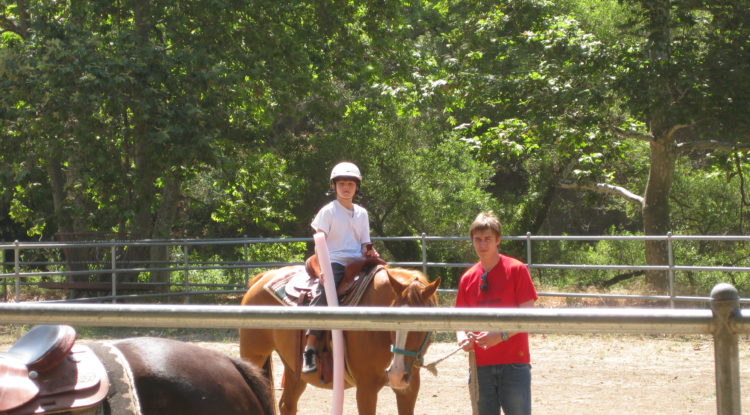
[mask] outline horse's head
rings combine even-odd
[[[408,387],[413,367],[422,365],[424,355],[431,341],[431,332],[418,332],[398,331],[393,335],[391,349],[393,356],[390,366],[387,370],[390,386],[395,389],[403,389]],[[440,283],[439,277],[431,283],[418,271],[398,270],[404,272],[397,272],[393,269],[388,272],[389,282],[395,294],[391,307],[431,307],[437,305],[435,293]]]

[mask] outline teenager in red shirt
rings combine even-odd
[[[456,338],[466,351],[475,350],[479,396],[478,406],[480,415],[499,415],[501,407],[505,415],[527,415],[531,413],[531,371],[529,351],[528,333],[488,332],[473,332],[459,331]],[[476,218],[470,227],[470,237],[479,261],[463,274],[459,283],[456,307],[533,307],[538,296],[527,267],[520,260],[500,254],[499,249],[502,233],[501,222],[490,212],[482,212]]]

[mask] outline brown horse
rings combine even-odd
[[[420,384],[419,366],[430,342],[430,333],[417,332],[345,331],[344,337],[347,372],[350,376],[350,386],[356,386],[356,398],[359,415],[376,415],[377,395],[383,386],[389,383],[396,395],[399,415],[413,415]],[[275,349],[284,364],[284,389],[279,404],[281,415],[293,415],[297,413],[297,403],[307,384],[330,389],[333,383],[323,384],[317,373],[301,374],[296,364],[299,360],[301,331],[295,330],[257,329],[240,329],[240,356],[259,367],[264,367],[271,382],[270,357]],[[377,272],[358,304],[362,306],[416,307],[436,305],[435,293],[440,283],[440,278],[430,284],[422,273],[412,270],[386,267]],[[287,267],[259,274],[250,282],[248,290],[242,300],[241,305],[280,305],[265,289],[264,285],[279,275],[293,271],[295,267]],[[418,370],[411,371],[416,365]]]
[[[239,358],[176,340],[148,337],[132,338],[109,342],[92,342],[85,344],[75,344],[75,330],[69,326],[36,326],[19,339],[8,351],[0,354],[0,414],[16,415],[51,413],[124,413],[142,415],[200,415],[212,413],[226,415],[274,415],[273,391],[271,385],[260,370]]]
[[[144,337],[120,340],[112,344],[120,350],[127,360],[132,371],[143,415],[199,415],[211,414],[234,415],[274,415],[273,392],[272,387],[261,371],[241,359],[188,343],[168,339]]]

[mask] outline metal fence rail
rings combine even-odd
[[[420,330],[453,331],[460,330],[523,331],[533,333],[599,333],[712,334],[714,339],[717,410],[718,415],[741,415],[738,336],[750,334],[750,312],[739,309],[739,297],[735,288],[728,284],[718,284],[711,293],[711,310],[683,309],[530,309],[445,308],[319,307],[242,306],[118,305],[23,303],[0,303],[0,323],[68,324],[90,326],[217,328],[260,328],[372,330]]]
[[[0,263],[0,280],[10,278],[15,281],[15,298],[19,298],[23,278],[86,275],[111,275],[111,298],[117,299],[117,274],[129,272],[158,272],[163,271],[183,273],[182,285],[187,291],[196,286],[189,281],[189,271],[224,270],[243,270],[247,282],[250,269],[278,267],[300,262],[253,262],[247,253],[249,245],[255,244],[312,242],[312,238],[228,238],[224,239],[188,239],[76,242],[26,242],[0,243],[0,258],[5,259],[4,251],[13,251],[14,261]],[[626,270],[647,271],[652,270],[666,272],[669,290],[663,295],[637,296],[616,296],[601,294],[539,293],[545,296],[612,298],[629,298],[645,300],[667,300],[673,308],[676,301],[708,301],[709,297],[691,297],[677,296],[675,292],[674,279],[675,272],[693,271],[700,272],[750,272],[750,267],[678,265],[674,260],[674,241],[703,241],[750,242],[750,236],[694,236],[669,234],[661,236],[560,236],[534,235],[528,234],[519,236],[503,236],[506,241],[523,241],[526,246],[526,264],[531,269],[594,270]],[[645,265],[559,264],[535,263],[532,255],[534,243],[540,241],[665,241],[670,264],[653,266]],[[96,248],[108,251],[111,259],[108,263],[89,264],[102,268],[82,271],[39,269],[51,266],[61,267],[62,262],[21,261],[21,252],[39,250],[60,250],[73,248]],[[469,237],[422,236],[374,237],[375,241],[415,241],[421,244],[421,257],[419,261],[391,262],[393,266],[420,267],[425,274],[428,268],[466,268],[472,263],[451,263],[428,261],[429,244],[436,242],[467,242]],[[144,261],[137,261],[137,267],[126,261],[117,261],[116,252],[124,247],[149,247],[164,246],[180,248],[183,260],[148,264]],[[190,249],[199,246],[241,246],[245,255],[240,261],[191,262],[188,254]],[[225,285],[224,288],[232,287],[240,289],[241,285]],[[741,303],[749,303],[750,299],[742,299]]]

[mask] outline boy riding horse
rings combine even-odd
[[[335,192],[337,198],[320,209],[311,224],[315,232],[323,232],[326,236],[326,243],[328,247],[335,286],[338,286],[344,276],[346,265],[365,258],[380,256],[372,246],[370,238],[368,211],[352,201],[358,192],[362,178],[359,168],[351,162],[341,162],[332,169],[330,177],[330,186]],[[305,347],[303,353],[303,362],[302,373],[311,373],[317,371],[316,350],[318,339],[322,338],[323,330],[309,330],[306,334]],[[327,305],[327,299],[321,282],[319,293],[311,302],[312,306]]]

